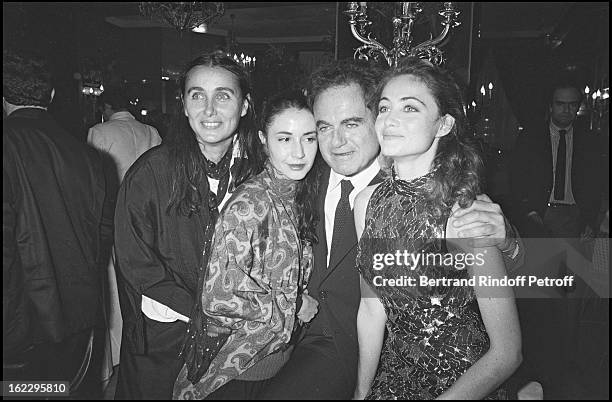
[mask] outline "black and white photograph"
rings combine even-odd
[[[427,400],[432,399],[609,400],[610,265],[609,202],[609,2],[4,2],[3,10],[3,399],[98,400]]]

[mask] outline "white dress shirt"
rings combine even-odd
[[[329,182],[326,194],[324,207],[325,219],[325,225],[327,245],[327,264],[329,266],[330,252],[333,235],[334,223],[336,209],[341,197],[341,186],[340,184],[342,180],[349,180],[354,187],[349,196],[349,202],[351,209],[353,209],[355,200],[358,194],[369,185],[380,170],[380,165],[377,158],[373,163],[367,168],[353,176],[347,177],[339,174],[331,169]]]

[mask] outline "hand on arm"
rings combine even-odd
[[[457,202],[452,209],[453,212],[448,222],[447,229],[447,238],[468,239],[472,240],[473,247],[489,247],[494,246],[501,250],[505,257],[510,260],[513,269],[520,265],[521,258],[523,254],[523,248],[517,232],[511,224],[507,220],[498,204],[492,202],[490,198],[483,194],[478,196],[469,208],[460,208]],[[452,230],[453,235],[449,235],[448,230]]]
[[[314,318],[318,312],[318,301],[308,295],[308,290],[306,290],[301,294],[302,300],[302,304],[300,310],[297,315],[298,318],[302,324],[310,322]]]

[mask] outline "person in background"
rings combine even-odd
[[[114,205],[116,201],[116,194],[118,187],[130,166],[146,151],[160,144],[161,138],[155,128],[139,122],[128,110],[129,104],[127,97],[121,90],[109,87],[103,93],[99,99],[101,105],[104,122],[91,127],[88,132],[87,141],[90,145],[100,151],[105,162],[105,170],[108,182],[116,185],[107,189]],[[119,359],[121,340],[122,322],[118,296],[117,283],[115,269],[115,255],[112,251],[108,264],[108,290],[104,292],[108,301],[104,303],[107,310],[108,336],[105,364],[103,371],[103,380],[108,380],[113,371],[113,367],[119,364]]]
[[[84,375],[77,376],[82,363],[89,373],[96,373],[99,362],[91,348],[95,327],[103,327],[101,296],[104,276],[101,270],[108,258],[101,246],[112,238],[112,208],[108,208],[102,162],[95,151],[58,126],[47,110],[55,94],[50,73],[46,62],[33,55],[3,51],[3,108],[8,117],[3,121],[3,364],[3,380],[51,380],[74,381],[74,388]],[[89,397],[101,397],[99,378],[91,381],[86,378],[81,390]]]

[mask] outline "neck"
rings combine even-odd
[[[412,155],[394,158],[393,159],[395,170],[398,178],[404,180],[411,180],[423,176],[431,171],[437,147],[438,146],[432,146],[427,152],[417,155]],[[437,141],[433,144],[437,145]]]
[[[223,157],[226,153],[231,145],[234,137],[232,136],[226,140],[218,143],[213,144],[200,142],[199,146],[202,153],[206,158],[208,160],[214,163],[218,163]]]

